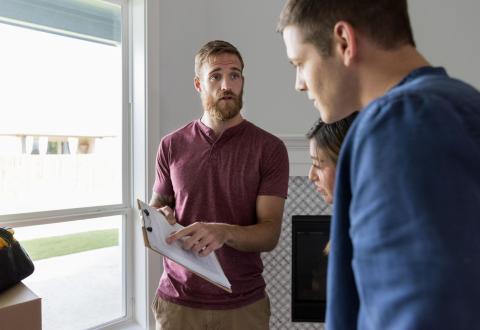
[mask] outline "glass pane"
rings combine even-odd
[[[30,288],[42,299],[42,321],[44,330],[71,329],[85,329],[123,317],[125,313],[122,277],[124,267],[122,255],[122,215],[104,218],[100,218],[53,224],[15,228],[15,236],[20,242],[34,261],[35,267],[34,273],[23,281]]]
[[[122,203],[122,45],[109,45],[0,23],[0,38],[2,45],[0,56],[0,90],[2,94],[2,103],[0,107],[0,201],[0,214],[21,213]]]

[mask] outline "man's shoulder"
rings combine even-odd
[[[439,122],[454,125],[464,125],[466,118],[480,121],[480,92],[465,82],[452,78],[445,74],[420,77],[411,80],[394,88],[382,96],[372,101],[362,112],[358,119],[357,128],[377,126],[391,120],[399,120],[405,125],[418,125],[425,128],[430,124],[435,125]]]
[[[282,139],[260,127],[250,122],[248,122],[247,132],[256,142],[269,146],[284,146]]]
[[[165,143],[171,143],[174,141],[182,140],[187,137],[190,137],[195,134],[196,130],[197,122],[197,120],[194,120],[175,130],[167,134],[162,138],[162,142]]]
[[[451,78],[445,75],[424,78],[420,80],[414,79],[393,89],[381,97],[371,102],[366,108],[362,110],[350,129],[343,148],[353,154],[360,148],[364,152],[366,145],[373,145],[384,150],[398,151],[403,148],[411,153],[417,151],[421,153],[427,149],[432,150],[433,146],[444,148],[449,147],[453,141],[460,145],[471,145],[480,143],[480,138],[477,133],[480,122],[480,93],[473,87],[461,81]],[[445,132],[463,132],[453,137]]]
[[[378,99],[373,101],[371,105],[374,107],[388,107],[402,104],[408,108],[408,105],[420,105],[425,106],[443,104],[448,104],[451,108],[467,106],[479,108],[480,97],[480,93],[477,89],[465,82],[448,76],[444,70],[445,74],[420,75],[394,88]]]

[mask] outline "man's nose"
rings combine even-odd
[[[298,91],[306,91],[307,89],[302,73],[301,73],[299,68],[297,68],[295,85],[295,89]]]
[[[225,77],[224,77],[221,82],[221,90],[230,90],[231,88],[231,84],[229,80]]]

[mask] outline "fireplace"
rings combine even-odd
[[[292,322],[325,322],[327,257],[324,250],[329,240],[330,216],[326,215],[294,215],[292,218],[292,297],[291,302]]]

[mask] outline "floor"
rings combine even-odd
[[[103,323],[123,316],[122,289],[121,254],[118,246],[117,246],[46,259],[35,261],[35,272],[23,282],[42,298],[42,324],[44,330],[73,330],[87,329],[97,324]]]

